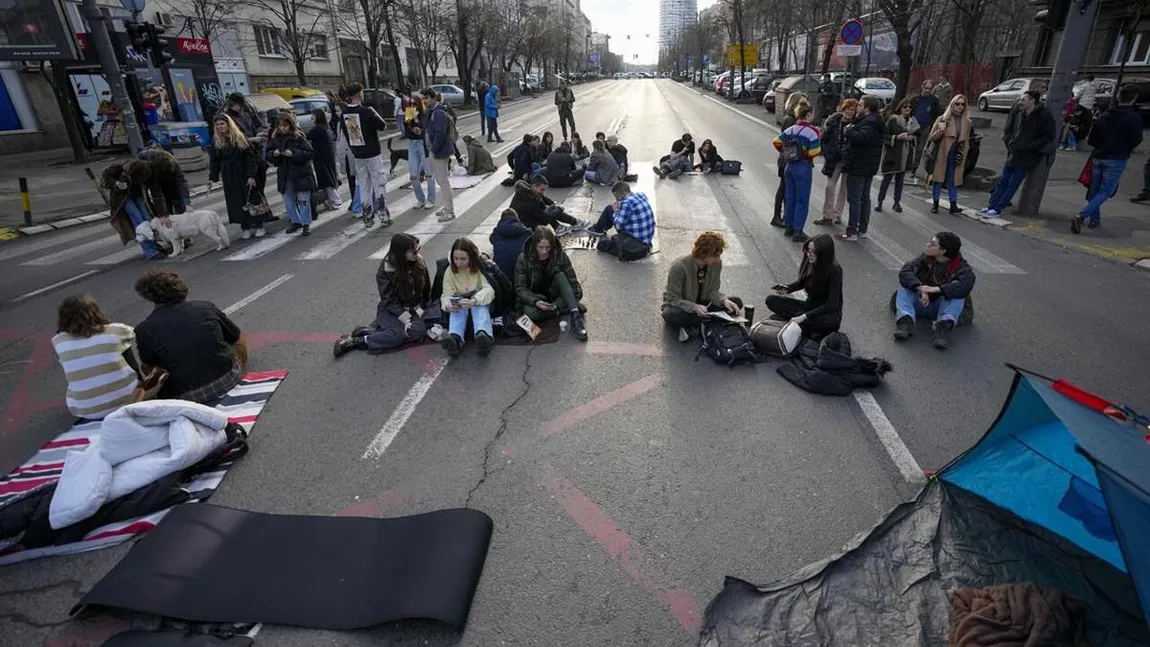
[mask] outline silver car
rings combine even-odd
[[[464,102],[464,92],[460,87],[449,84],[437,84],[429,87],[442,95],[444,102],[453,106],[462,105]],[[476,94],[473,90],[471,94],[473,101],[479,101]]]
[[[1014,104],[1027,91],[1031,89],[1038,89],[1045,91],[1045,80],[1038,78],[1014,78],[1006,81],[991,89],[984,92],[979,96],[977,104],[980,111],[987,111],[994,110],[1009,111]]]
[[[322,97],[317,97],[313,98],[306,98],[294,99],[289,102],[296,116],[297,122],[302,130],[306,132],[314,126],[314,122],[313,111],[318,108],[324,110],[327,115],[329,122],[331,118],[330,110],[330,106],[326,98]]]

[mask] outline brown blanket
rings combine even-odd
[[[958,589],[953,592],[949,647],[1019,647],[1060,646],[1087,647],[1089,643],[1086,637],[1085,608],[1080,601],[1057,590],[1039,588],[1031,583],[1019,583],[976,589]]]

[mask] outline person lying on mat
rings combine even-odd
[[[573,156],[571,146],[568,142],[562,142],[556,150],[548,156],[544,167],[540,172],[548,181],[550,186],[562,188],[569,187],[582,183],[584,179],[585,170],[577,165],[576,160]]]
[[[899,287],[895,296],[895,325],[894,338],[900,341],[908,339],[913,333],[916,316],[922,316],[934,321],[932,335],[933,345],[940,350],[948,347],[950,333],[958,324],[976,281],[975,272],[961,255],[961,239],[954,232],[939,232],[928,243],[924,254],[907,262],[899,272]]]
[[[206,404],[224,395],[239,383],[247,364],[247,348],[239,327],[214,304],[208,301],[186,301],[189,288],[175,271],[164,269],[152,269],[136,281],[135,290],[141,297],[156,305],[151,314],[135,328],[138,351],[145,375],[154,367],[167,371],[168,378],[156,396],[162,399],[180,399]]]
[[[775,295],[766,296],[766,305],[776,316],[798,323],[805,336],[815,339],[820,339],[828,334],[838,331],[841,325],[843,302],[842,291],[843,273],[835,258],[834,240],[828,234],[821,234],[805,241],[797,280],[789,284],[774,285]],[[805,302],[787,295],[801,289],[806,292]]]
[[[698,149],[699,158],[699,163],[694,166],[695,170],[703,171],[703,173],[720,172],[722,169],[723,158],[718,154],[717,149],[711,139],[705,139]]]
[[[131,326],[114,322],[102,310],[94,298],[84,293],[65,298],[58,308],[57,333],[51,340],[67,380],[66,403],[69,411],[78,418],[93,420],[102,419],[117,409],[134,401],[133,393],[139,383],[136,366],[129,362],[134,359],[135,333]]]
[[[529,183],[522,181],[516,183],[514,195],[509,206],[516,211],[522,223],[533,229],[549,225],[555,229],[558,235],[564,235],[571,231],[586,229],[587,223],[568,214],[545,194],[549,185],[547,178],[537,174]]]
[[[473,242],[466,238],[459,238],[453,243],[450,254],[450,269],[444,275],[441,302],[441,309],[447,313],[448,333],[441,338],[441,345],[451,358],[458,357],[463,347],[469,318],[471,322],[477,349],[480,356],[488,356],[494,343],[491,311],[489,307],[495,296],[495,291],[480,270],[479,250]]]
[[[432,283],[427,266],[420,253],[421,247],[418,237],[404,233],[397,233],[392,236],[389,248],[377,271],[376,280],[379,297],[374,325],[358,327],[335,342],[332,355],[338,358],[353,350],[388,350],[418,341],[426,334],[436,339],[439,331],[437,327],[441,319],[441,306],[430,297]]]
[[[573,335],[582,342],[588,339],[582,306],[579,302],[583,294],[581,285],[571,262],[555,234],[549,228],[537,227],[529,238],[516,262],[514,275],[517,309],[534,321],[541,322],[556,317],[568,316]]]
[[[661,313],[666,325],[677,328],[680,343],[690,340],[690,328],[698,326],[709,317],[707,313],[724,310],[734,316],[743,316],[743,301],[737,297],[727,297],[721,290],[722,255],[727,245],[721,233],[706,231],[695,240],[691,254],[676,260],[671,266],[663,296]]]

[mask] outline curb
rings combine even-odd
[[[50,232],[62,230],[81,225],[103,221],[110,219],[106,210],[82,216],[69,218],[41,224],[26,226],[11,227],[6,229],[19,233],[17,237],[28,237]],[[201,196],[208,192],[205,184],[189,190],[189,197]]]

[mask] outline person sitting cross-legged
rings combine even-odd
[[[921,316],[933,320],[933,345],[940,350],[949,346],[949,334],[958,324],[975,284],[975,272],[961,255],[961,239],[954,232],[939,232],[928,243],[924,254],[906,263],[899,272],[899,286],[895,298],[895,325],[894,338],[900,341],[908,339],[912,335],[916,317]]]
[[[561,236],[573,231],[579,231],[587,228],[588,223],[566,213],[561,206],[556,204],[546,194],[549,184],[547,178],[537,174],[530,182],[520,181],[515,184],[515,193],[509,206],[516,211],[522,223],[533,229],[549,225],[554,228],[557,235]]]
[[[766,305],[776,316],[798,323],[805,336],[820,339],[828,334],[839,330],[842,320],[843,298],[842,292],[843,272],[835,259],[835,249],[832,237],[826,234],[821,234],[809,239],[803,246],[803,255],[797,280],[789,284],[773,286],[777,294],[766,297]],[[788,295],[801,289],[806,292],[806,301],[801,301]]]
[[[582,288],[571,261],[554,233],[546,227],[537,227],[527,241],[515,265],[514,280],[517,308],[535,322],[540,322],[559,316],[569,316],[573,335],[581,341],[587,341],[588,337],[580,301],[583,294]]]
[[[444,275],[441,308],[447,314],[449,333],[441,338],[441,344],[450,357],[458,357],[463,347],[469,317],[472,324],[476,345],[480,356],[488,356],[494,343],[490,306],[495,296],[495,291],[480,270],[479,250],[473,242],[466,238],[459,238],[452,245],[450,256],[450,268]]]
[[[604,236],[613,227],[617,230],[618,235],[600,240],[597,246],[598,251],[609,253],[623,260],[636,260],[650,254],[656,227],[655,215],[646,194],[632,192],[630,184],[624,181],[618,181],[611,188],[616,201],[605,208],[596,224],[587,230],[592,236]]]
[[[585,169],[580,167],[576,162],[576,158],[572,155],[572,148],[570,143],[562,142],[558,148],[547,157],[544,167],[539,173],[543,174],[548,181],[550,186],[561,188],[570,187],[582,183],[585,175]]]
[[[593,150],[588,161],[585,179],[589,182],[607,186],[611,186],[622,178],[622,172],[613,156],[606,149],[604,140],[595,139],[592,146]]]
[[[680,343],[690,340],[689,328],[698,326],[708,318],[708,312],[724,310],[735,316],[743,316],[743,301],[737,297],[727,297],[721,290],[722,254],[727,245],[721,233],[706,231],[695,240],[691,254],[676,260],[671,266],[664,291],[661,313],[666,324],[677,329]]]

